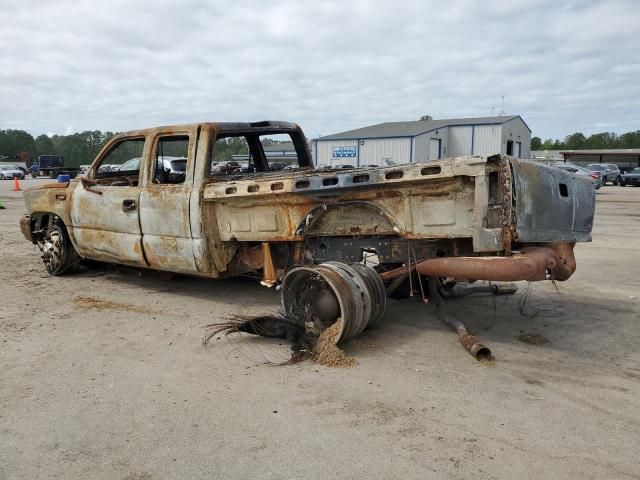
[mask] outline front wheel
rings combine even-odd
[[[66,273],[71,273],[79,263],[80,259],[71,242],[63,224],[57,220],[53,220],[49,226],[41,241],[38,245],[42,253],[42,259],[49,274],[53,276],[57,276]]]
[[[620,185],[621,182],[620,177],[619,175],[614,181],[613,183],[615,187],[616,186]]]
[[[6,180],[6,177],[2,174],[1,176],[0,174],[0,179],[2,180]]]

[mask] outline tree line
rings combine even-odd
[[[35,161],[39,155],[60,155],[65,157],[65,166],[76,166],[90,164],[105,143],[116,134],[112,132],[87,131],[66,135],[57,135],[49,136],[44,134],[34,137],[26,131],[20,130],[7,129],[0,131],[0,158],[7,157],[26,162],[28,166]],[[576,133],[566,136],[563,140],[555,139],[547,139],[543,141],[540,137],[531,137],[531,150],[560,150],[640,148],[640,130],[619,135],[611,132],[606,132],[594,134],[587,137],[581,133]],[[224,143],[216,146],[216,160],[230,160],[233,154],[246,153],[247,148],[242,139],[238,138],[228,138]]]
[[[612,132],[606,132],[594,134],[587,137],[581,133],[576,133],[566,136],[564,140],[554,139],[547,139],[543,141],[540,137],[532,137],[531,142],[531,150],[571,150],[594,149],[623,149],[640,148],[640,130],[639,130],[618,135]]]
[[[29,167],[36,160],[39,155],[57,155],[64,156],[66,166],[76,166],[90,164],[105,143],[116,134],[112,132],[88,131],[66,135],[56,135],[50,136],[43,134],[35,138],[25,130],[0,130],[0,158],[7,156],[16,160],[25,161]]]

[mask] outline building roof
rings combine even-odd
[[[413,137],[442,128],[452,126],[497,125],[505,123],[514,119],[519,118],[524,122],[521,117],[517,116],[502,116],[467,118],[411,121],[399,122],[387,122],[314,139],[318,141],[331,140],[343,140],[381,138]]]
[[[581,155],[596,155],[619,156],[640,156],[640,149],[585,149],[583,150],[561,150],[559,153],[562,155],[568,155],[572,156]]]
[[[264,152],[296,152],[294,147],[293,142],[283,142],[281,143],[275,143],[271,145],[263,147]]]

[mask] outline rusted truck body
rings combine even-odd
[[[66,183],[41,185],[24,192],[28,213],[20,222],[24,236],[41,247],[47,269],[53,274],[63,273],[74,260],[88,259],[215,278],[260,272],[266,285],[277,283],[291,266],[335,261],[360,262],[366,252],[377,255],[380,273],[435,259],[438,266],[424,269],[427,274],[475,279],[566,279],[575,268],[572,252],[574,242],[590,241],[595,199],[591,183],[555,168],[504,156],[470,156],[388,167],[344,169],[314,169],[305,135],[297,125],[286,122],[260,122],[256,123],[209,123],[155,128],[116,135],[100,152],[85,176]],[[285,135],[294,144],[296,156],[292,170],[271,171],[261,142],[275,135]],[[249,168],[244,171],[215,173],[217,147],[230,142],[239,139],[248,147]],[[179,166],[172,180],[165,170],[169,158]],[[72,253],[60,251],[55,242],[66,241]],[[515,262],[533,264],[533,269],[508,266]],[[49,233],[53,224],[60,230],[52,243]],[[120,169],[104,169],[119,157]],[[479,262],[472,275],[466,266]],[[171,149],[180,151],[173,156],[163,154]],[[495,274],[495,269],[507,269],[508,274]]]
[[[156,128],[119,134],[107,143],[84,176],[69,182],[36,186],[23,193],[28,212],[19,222],[24,236],[39,247],[48,273],[55,275],[72,272],[83,258],[217,279],[248,274],[259,276],[265,286],[280,284],[285,322],[315,337],[337,323],[336,343],[380,324],[388,295],[403,283],[426,280],[439,317],[457,331],[463,346],[477,359],[491,357],[490,351],[465,329],[465,325],[444,312],[440,291],[457,281],[567,280],[575,270],[574,243],[590,241],[596,194],[590,181],[553,167],[499,155],[479,155],[385,167],[341,169],[315,169],[304,134],[296,124],[272,121],[252,123],[208,123]],[[264,147],[276,137],[290,141],[295,152],[288,167],[278,171]],[[375,258],[375,269],[363,264],[364,257]]]

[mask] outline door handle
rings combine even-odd
[[[122,203],[122,210],[125,212],[133,211],[136,210],[137,206],[136,205],[136,201],[131,199],[124,199]]]

